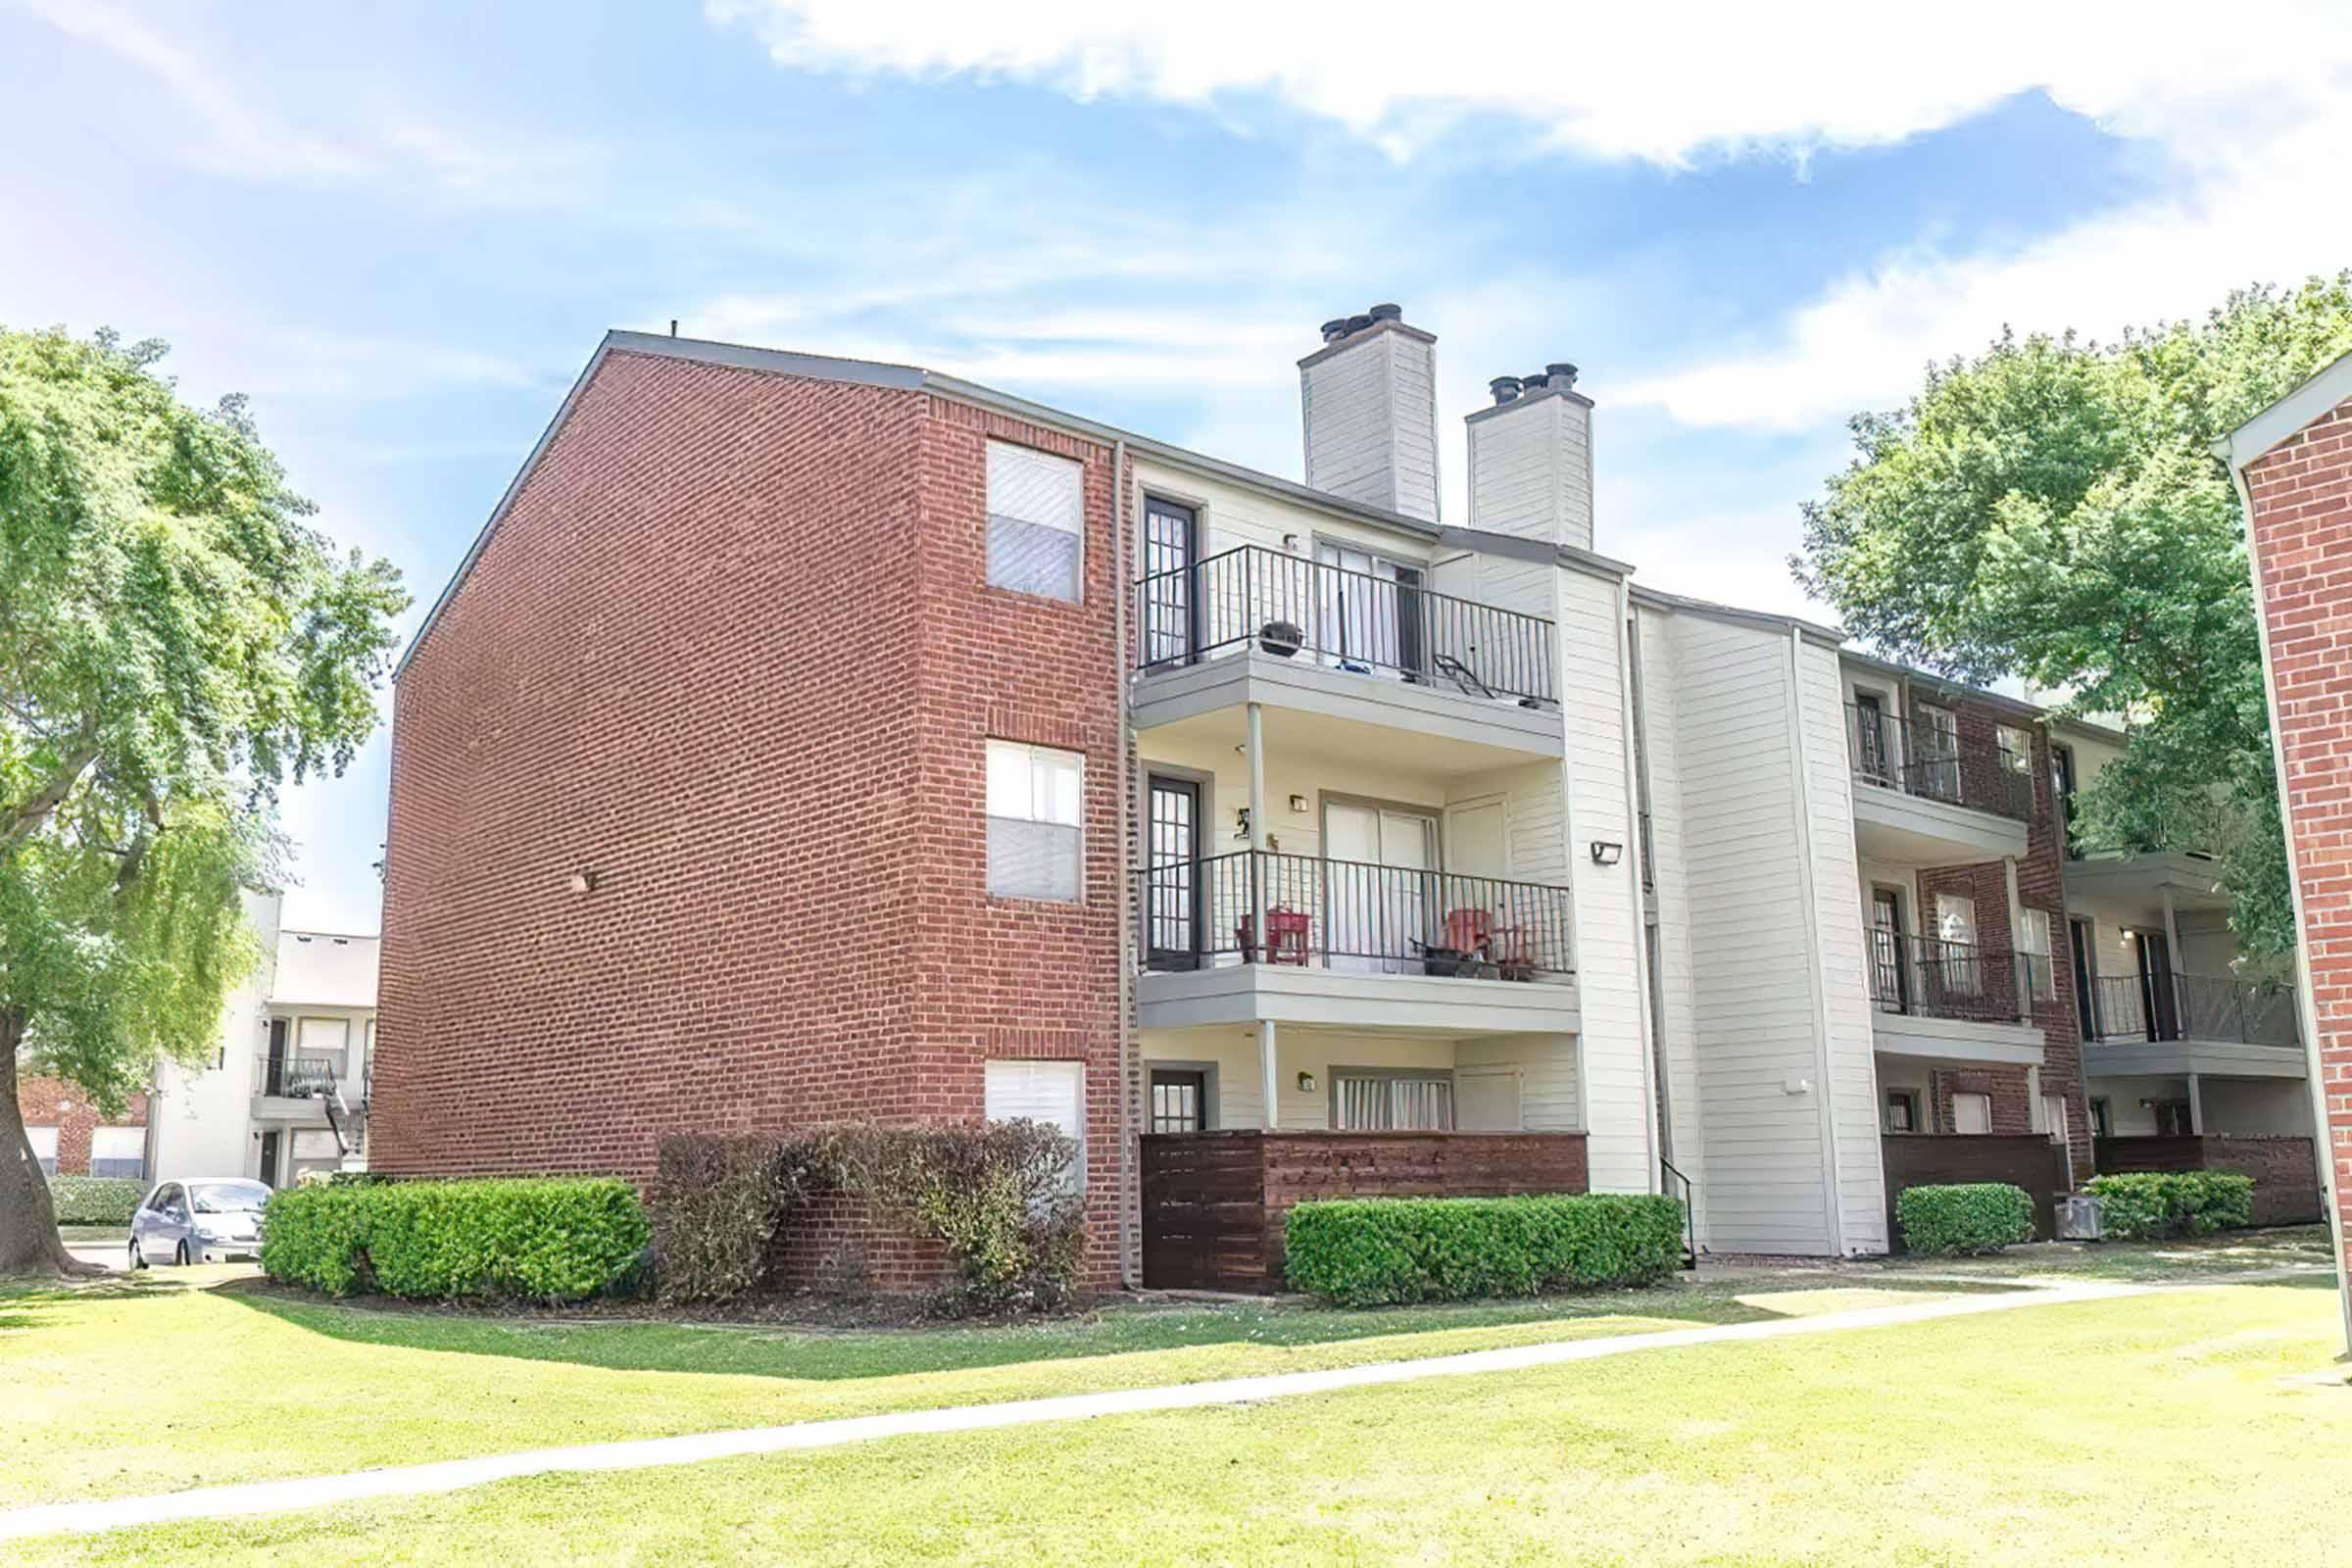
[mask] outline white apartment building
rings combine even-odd
[[[239,1174],[282,1186],[313,1170],[365,1168],[368,1086],[373,1050],[379,939],[375,937],[286,929],[281,925],[282,894],[248,893],[244,907],[264,950],[264,960],[224,1006],[219,1049],[211,1064],[192,1069],[162,1062],[149,1112],[150,1181]]]

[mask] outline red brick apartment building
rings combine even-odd
[[[2352,356],[2338,361],[2237,430],[2222,445],[2245,508],[2283,811],[2287,824],[2301,954],[2301,998],[2333,1199],[2331,1206],[2349,1343],[2352,1348],[2352,1248],[2344,1226],[2344,1206],[2352,1198]]]
[[[1687,1198],[1699,1249],[1835,1254],[1886,1251],[1894,1195],[1916,1182],[1998,1175],[2050,1197],[2109,1161],[2222,1157],[2210,1138],[2300,1124],[2301,1054],[2224,1037],[2185,1000],[2232,984],[2210,887],[2173,856],[2068,859],[2064,800],[2127,740],[1846,651],[1835,628],[1660,594],[1594,547],[1590,400],[1569,364],[1494,381],[1494,403],[1465,416],[1468,525],[1441,521],[1434,337],[1389,306],[1328,322],[1300,361],[1305,482],[1271,476],[925,369],[616,332],[602,343],[413,644],[398,673],[370,1163],[390,1172],[651,1171],[663,1132],[1025,1115],[1055,1121],[1082,1143],[1092,1283],[1263,1285],[1279,1279],[1281,1216],[1301,1196],[1374,1192],[1665,1191]],[[878,1283],[917,1284],[923,1261],[882,1248]]]

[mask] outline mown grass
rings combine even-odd
[[[1075,1564],[2311,1563],[2341,1561],[2343,1478],[2352,1459],[2352,1391],[2335,1365],[2335,1303],[2316,1290],[2230,1287],[2052,1306],[1795,1341],[1708,1345],[1598,1362],[1225,1407],[943,1437],[895,1439],[833,1450],[594,1476],[543,1477],[433,1497],[21,1544],[25,1560],[64,1565],[168,1562],[440,1565],[529,1562]]]

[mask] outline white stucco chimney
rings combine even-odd
[[[1495,404],[1467,416],[1470,527],[1589,549],[1594,544],[1590,399],[1573,390],[1577,368],[1561,362],[1526,377],[1499,376],[1491,383]]]
[[[1438,519],[1439,477],[1436,431],[1434,335],[1403,322],[1399,306],[1383,303],[1362,316],[1337,318],[1322,325],[1323,347],[1299,361],[1304,432],[1306,485],[1328,493],[1432,522]]]

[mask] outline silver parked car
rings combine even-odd
[[[152,1263],[185,1264],[259,1257],[261,1213],[272,1191],[260,1181],[237,1178],[199,1178],[160,1183],[133,1213],[127,1253],[129,1269],[140,1270]]]

